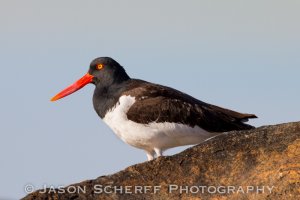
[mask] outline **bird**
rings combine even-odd
[[[100,57],[93,60],[90,64],[88,71],[83,77],[54,96],[50,101],[56,101],[73,93],[89,84],[95,85],[93,97],[93,105],[94,109],[98,115],[112,130],[122,141],[134,147],[145,151],[148,161],[163,156],[163,152],[171,148],[188,145],[196,145],[225,132],[236,130],[247,130],[255,128],[255,127],[245,123],[250,119],[258,117],[253,114],[247,114],[238,112],[201,101],[181,91],[165,86],[130,77],[122,66],[115,59],[108,57]]]

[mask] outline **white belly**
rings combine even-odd
[[[130,96],[121,96],[117,105],[111,110],[107,113],[103,119],[106,124],[114,131],[116,135],[126,143],[135,147],[146,150],[150,151],[156,148],[163,150],[174,147],[179,146],[187,145],[196,144],[200,143],[205,140],[216,135],[215,133],[210,133],[201,128],[197,126],[193,128],[189,126],[181,124],[165,122],[163,123],[158,123],[154,122],[147,124],[140,124],[135,122],[128,119],[126,114],[130,108],[135,102],[135,98]]]

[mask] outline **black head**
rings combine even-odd
[[[127,74],[122,66],[117,62],[111,58],[107,57],[102,57],[94,59],[91,63],[90,66],[88,73],[81,78],[77,81],[59,93],[51,99],[51,101],[55,101],[73,93],[90,83],[91,83],[95,84],[98,89],[106,89],[113,85],[117,86],[125,81],[129,80],[130,78]]]
[[[125,70],[118,62],[113,59],[109,57],[100,57],[93,60],[90,65],[90,69],[89,69],[88,73],[94,77],[93,82],[96,86],[99,85],[102,87],[106,87],[111,85],[114,84],[122,83],[122,82],[127,80],[130,79]]]

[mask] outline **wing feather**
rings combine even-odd
[[[170,122],[186,124],[192,127],[197,126],[211,132],[224,132],[234,130],[242,130],[254,128],[253,126],[243,123],[251,118],[256,118],[256,116],[252,114],[245,114],[223,108],[200,101],[186,94],[171,88],[138,80],[135,80],[140,84],[134,84],[123,94],[126,95],[132,94],[136,97],[136,101],[132,106],[127,113],[128,119],[140,123],[148,124],[152,122]]]

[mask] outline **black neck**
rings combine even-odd
[[[115,106],[119,99],[119,98],[126,89],[126,86],[131,79],[128,76],[128,80],[127,78],[122,81],[118,81],[108,86],[97,84],[94,93],[93,98],[93,102],[94,108],[98,115],[103,119],[105,116],[105,114]]]

